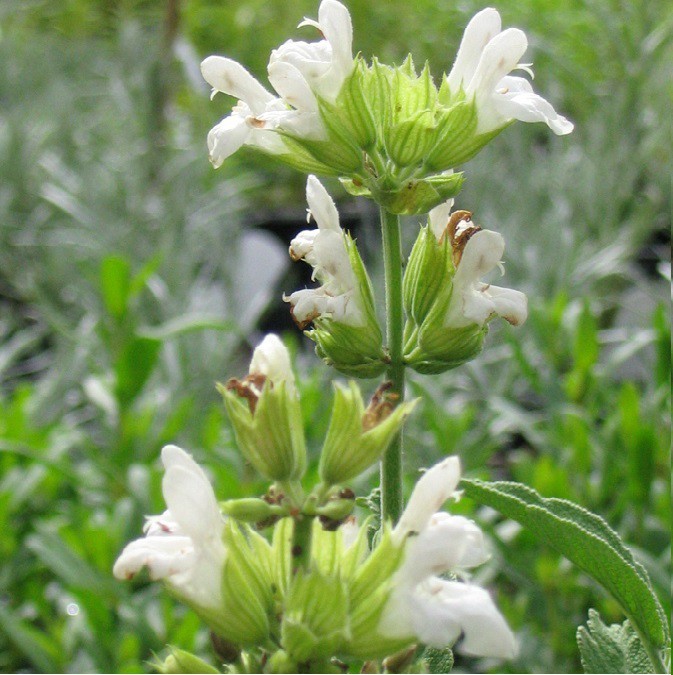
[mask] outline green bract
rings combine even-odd
[[[409,640],[391,639],[378,634],[378,625],[393,586],[395,573],[403,560],[404,546],[387,530],[374,550],[369,550],[366,526],[361,527],[354,538],[346,542],[343,529],[325,531],[317,519],[313,520],[306,569],[293,571],[293,531],[296,526],[294,519],[285,518],[275,525],[272,544],[248,526],[229,520],[224,535],[227,557],[222,573],[223,593],[223,611],[202,616],[217,635],[238,648],[266,645],[274,660],[267,672],[297,672],[297,664],[309,662],[329,664],[327,656],[337,653],[346,658],[370,659],[383,657],[409,645]],[[172,659],[166,668],[182,663],[182,659]]]
[[[379,460],[393,438],[400,430],[406,417],[414,407],[415,402],[400,405],[393,409],[394,400],[386,400],[385,390],[373,401],[369,408],[365,409],[360,390],[352,380],[347,388],[336,385],[331,421],[322,451],[319,472],[321,480],[328,485],[342,484],[352,480]]]

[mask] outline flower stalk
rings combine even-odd
[[[399,216],[380,207],[384,263],[385,287],[386,324],[389,359],[386,377],[392,383],[391,391],[398,396],[398,405],[403,401],[404,395],[405,366],[403,360],[403,339],[404,323],[402,281],[402,258]],[[382,458],[381,470],[382,526],[388,519],[395,523],[399,519],[403,506],[402,481],[402,459],[403,445],[402,430],[399,431]]]

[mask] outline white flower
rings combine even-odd
[[[118,579],[131,579],[144,567],[148,568],[151,579],[164,579],[177,595],[201,608],[221,609],[221,579],[226,553],[222,539],[224,524],[213,489],[202,469],[186,452],[176,446],[168,445],[162,449],[162,460],[165,470],[161,488],[169,510],[160,515],[149,517],[144,529],[146,536],[132,542],[125,547],[114,565],[113,572]]]
[[[465,246],[454,276],[452,294],[447,314],[444,322],[446,327],[458,328],[473,324],[482,325],[495,315],[502,317],[513,325],[520,325],[527,319],[527,297],[519,291],[480,282],[480,278],[500,265],[505,246],[504,239],[499,233],[488,230],[479,230],[470,237]]]
[[[295,380],[291,365],[289,352],[277,335],[269,333],[254,351],[249,369],[251,375],[258,374],[262,375],[274,383],[285,382],[290,391],[295,391]]]
[[[482,563],[487,559],[482,533],[473,522],[465,518],[441,512],[432,514],[454,493],[460,477],[460,465],[457,457],[449,457],[426,472],[418,482],[403,515],[392,534],[405,549],[404,561],[395,575],[393,590],[388,600],[377,630],[386,637],[418,640],[427,645],[440,648],[450,646],[462,635],[459,650],[470,655],[510,658],[517,652],[514,637],[486,591],[468,582],[448,581],[436,575],[447,573],[458,573]]]
[[[505,246],[504,238],[499,233],[474,227],[470,223],[471,214],[467,212],[456,212],[453,217],[458,216],[456,231],[452,232],[456,270],[452,282],[452,295],[444,323],[445,327],[458,328],[474,324],[481,326],[494,316],[500,316],[515,326],[523,324],[527,317],[527,297],[519,291],[487,284],[480,281],[483,276],[500,266]],[[453,203],[452,199],[435,207],[429,214],[429,226],[439,242],[446,235],[454,218],[450,217]]]
[[[224,160],[244,145],[256,146],[270,154],[283,154],[286,150],[282,140],[262,118],[265,114],[286,115],[290,112],[284,102],[270,93],[241,65],[233,60],[218,56],[210,56],[201,63],[201,70],[204,78],[213,88],[213,94],[221,92],[239,99],[231,114],[226,117],[209,132],[207,139],[210,159],[215,168],[221,166]]]
[[[300,325],[308,323],[316,318],[326,316],[340,322],[354,326],[362,326],[365,322],[357,279],[353,271],[346,246],[345,236],[339,224],[339,216],[335,205],[328,193],[315,176],[310,175],[307,181],[306,194],[309,207],[309,217],[313,216],[318,226],[316,230],[301,231],[290,243],[290,254],[294,260],[304,259],[314,268],[313,277],[323,283],[319,288],[296,291],[289,296],[284,296],[284,300],[290,302],[294,318]]]
[[[345,6],[336,0],[323,0],[319,6],[318,21],[305,19],[298,26],[313,26],[319,30],[324,39],[311,43],[289,40],[272,52],[268,68],[269,80],[281,96],[298,110],[317,111],[317,104],[314,93],[334,102],[345,80],[355,67],[352,52],[352,26],[350,14]]]
[[[520,68],[530,71],[529,67],[518,63],[528,45],[526,35],[516,27],[501,31],[501,21],[499,13],[494,8],[487,8],[476,14],[466,27],[453,68],[448,76],[448,83],[451,91],[456,94],[462,86],[468,100],[474,99],[477,106],[478,116],[477,133],[485,133],[502,127],[513,119],[528,122],[544,122],[558,135],[569,134],[573,129],[573,124],[565,118],[557,114],[550,103],[540,96],[534,93],[529,82],[523,78],[508,75],[513,69]]]

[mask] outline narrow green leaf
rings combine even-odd
[[[654,645],[661,648],[665,647],[669,638],[667,621],[663,610],[654,592],[647,573],[643,566],[636,561],[617,533],[600,517],[569,501],[553,498],[544,498],[527,486],[509,482],[487,482],[476,480],[464,480],[465,494],[479,502],[495,509],[504,515],[520,523],[591,576],[613,595],[635,627]]]
[[[195,313],[179,316],[159,326],[149,326],[138,329],[138,335],[143,338],[163,341],[183,334],[205,330],[214,330],[226,332],[232,332],[236,330],[237,326],[235,322],[230,320],[223,320],[220,316],[205,314]]]
[[[54,673],[62,671],[62,666],[59,661],[59,650],[55,642],[49,639],[46,635],[18,617],[2,604],[0,604],[0,631],[4,632],[25,657],[33,664],[38,672],[50,672]]]
[[[126,345],[115,366],[117,380],[116,387],[116,394],[121,404],[129,404],[139,394],[152,372],[158,359],[161,342],[155,338],[136,337]]]
[[[119,318],[125,313],[129,296],[131,284],[131,273],[130,264],[128,260],[119,256],[112,255],[105,258],[101,263],[100,274],[101,291],[106,310],[115,318]]]
[[[116,594],[115,586],[112,577],[106,578],[94,567],[68,546],[58,533],[43,528],[37,533],[30,535],[26,541],[26,546],[39,558],[41,562],[70,587],[95,592],[101,599],[110,600],[114,598]]]

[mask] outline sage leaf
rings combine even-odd
[[[653,667],[637,633],[627,619],[622,625],[616,624],[608,626],[603,623],[599,614],[591,608],[586,626],[580,626],[577,631],[577,641],[580,652],[582,664],[585,673],[654,673]]]
[[[655,594],[645,568],[637,561],[618,535],[602,518],[567,500],[541,497],[536,491],[524,485],[511,482],[488,482],[477,480],[462,480],[466,495],[518,522],[600,583],[618,602],[635,628],[655,647],[664,648],[669,640],[668,625],[664,611]]]

